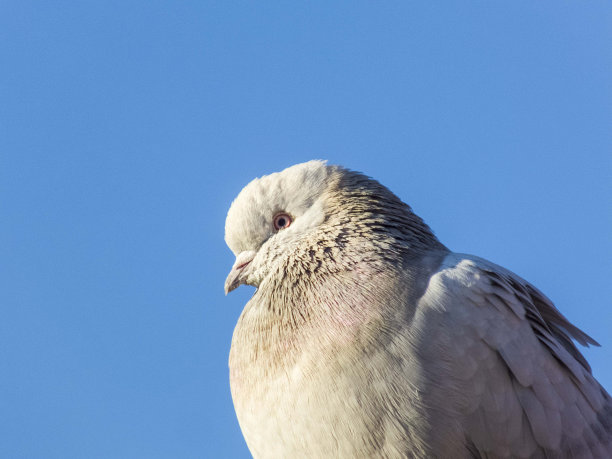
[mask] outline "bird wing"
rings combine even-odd
[[[427,330],[435,330],[433,337],[423,337],[421,356],[429,362],[436,361],[429,377],[430,405],[446,404],[446,415],[455,416],[463,428],[466,445],[475,457],[612,457],[612,402],[610,397],[592,376],[588,364],[573,343],[573,339],[584,345],[597,343],[569,322],[541,292],[520,277],[488,261],[472,256],[452,254],[447,256],[438,272],[432,276],[425,293],[420,300],[416,321]]]

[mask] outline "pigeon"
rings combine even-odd
[[[255,179],[240,192],[231,205],[225,223],[225,241],[237,258],[224,285],[226,294],[244,283],[257,288],[243,309],[233,333],[229,361],[231,393],[238,421],[251,454],[258,458],[612,458],[612,399],[594,378],[588,363],[574,344],[597,345],[594,340],[567,320],[541,291],[517,275],[480,257],[451,252],[412,209],[378,181],[346,168],[315,160]]]

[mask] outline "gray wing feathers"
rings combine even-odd
[[[448,318],[446,332],[450,335],[447,359],[453,367],[450,373],[457,376],[455,391],[465,397],[458,405],[465,426],[466,446],[483,457],[612,457],[612,400],[591,375],[590,368],[572,341],[574,339],[584,345],[597,344],[594,340],[571,324],[543,294],[522,279],[506,270],[479,258],[450,255],[439,273],[432,277],[428,291],[422,299],[439,305],[448,305],[443,312]]]

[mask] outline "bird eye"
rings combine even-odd
[[[274,228],[277,230],[285,229],[285,228],[289,227],[292,221],[290,216],[288,214],[284,213],[279,213],[274,217],[273,222]]]

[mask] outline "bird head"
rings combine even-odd
[[[325,220],[325,192],[329,187],[335,167],[326,165],[326,161],[315,160],[290,167],[282,171],[254,179],[242,190],[233,202],[228,212],[225,225],[225,241],[236,257],[235,262],[225,283],[226,294],[243,284],[258,286],[268,273],[276,260],[291,250],[291,247],[320,225]]]
[[[254,180],[243,189],[232,203],[225,223],[225,241],[237,258],[225,283],[226,294],[242,284],[259,286],[271,271],[281,272],[281,278],[294,272],[283,272],[278,263],[294,254],[293,260],[305,260],[299,256],[307,252],[312,265],[329,267],[330,263],[337,263],[334,270],[348,270],[365,260],[387,262],[394,258],[399,261],[432,248],[443,248],[426,224],[405,204],[389,190],[375,180],[356,172],[337,166],[327,165],[325,161],[312,160]],[[301,267],[304,271],[309,267],[302,263]]]

